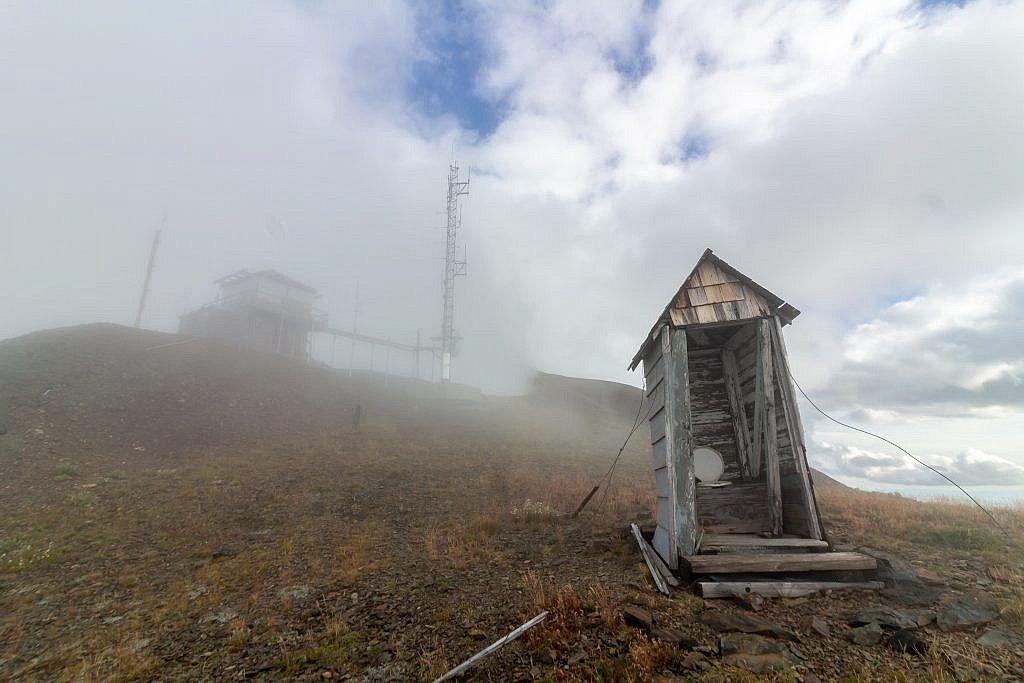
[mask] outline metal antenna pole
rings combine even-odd
[[[155,264],[155,258],[159,244],[160,236],[163,225],[166,221],[166,217],[161,225],[161,228],[156,230],[154,236],[141,295],[134,324],[134,328],[139,328],[144,310],[152,274]]]
[[[455,339],[454,330],[454,309],[455,277],[466,275],[466,261],[457,259],[457,232],[461,224],[461,215],[458,197],[469,194],[469,180],[460,181],[458,164],[452,160],[449,170],[446,210],[447,217],[445,267],[443,285],[443,300],[441,346],[441,382],[451,382],[451,370]]]
[[[353,335],[358,333],[357,325],[358,321],[359,303],[359,283],[357,279],[355,295],[355,303],[353,323]],[[349,368],[349,376],[353,376],[354,358],[356,340],[354,336],[351,342]]]

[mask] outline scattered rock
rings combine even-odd
[[[886,640],[887,646],[898,652],[918,654],[919,655],[924,654],[928,651],[930,646],[928,642],[923,639],[912,630],[900,629],[891,634]]]
[[[814,673],[808,672],[800,679],[801,683],[822,683],[821,679],[816,675]]]
[[[742,667],[759,674],[784,670],[795,666],[798,662],[785,644],[757,635],[742,633],[725,633],[719,637],[719,649],[723,664]]]
[[[956,631],[965,630],[995,620],[999,615],[999,611],[996,605],[990,601],[975,597],[965,596],[946,606],[938,612],[937,619],[938,626],[945,631]]]
[[[477,639],[486,638],[486,632],[479,628],[470,628],[467,633],[468,636]]]
[[[652,627],[653,623],[653,616],[650,611],[637,605],[630,604],[621,607],[620,609],[627,624],[649,631]]]
[[[876,623],[870,623],[866,625],[854,628],[847,634],[847,639],[855,644],[865,646],[878,644],[882,639],[884,633],[882,627]]]
[[[650,630],[650,635],[654,638],[668,642],[674,643],[688,648],[696,645],[697,641],[681,630],[672,628],[661,628],[655,627]]]
[[[877,560],[876,578],[884,582],[887,587],[879,592],[884,596],[904,604],[920,606],[929,606],[941,595],[942,589],[937,586],[928,585],[919,578],[915,569],[900,557],[883,551],[865,547],[859,547],[858,552],[869,555]]]
[[[984,647],[1001,648],[1013,647],[1020,644],[1020,638],[1013,633],[1003,629],[994,628],[987,631],[976,641]]]
[[[802,628],[807,631],[813,631],[823,637],[828,637],[832,634],[830,628],[824,618],[817,615],[805,617],[801,622]]]
[[[936,573],[934,571],[924,568],[918,568],[916,572],[916,578],[927,585],[934,586],[944,586],[946,582]]]
[[[757,612],[761,611],[764,607],[765,603],[765,599],[760,595],[756,593],[737,593],[732,596],[733,601],[745,608],[752,611]]]
[[[769,635],[788,640],[798,640],[798,636],[793,632],[761,618],[741,613],[733,614],[721,612],[705,612],[701,618],[701,622],[719,632],[736,631],[751,634]]]
[[[225,608],[218,612],[206,615],[201,619],[201,623],[208,623],[215,622],[219,624],[226,624],[238,617],[238,611],[232,608]]]
[[[682,661],[682,666],[688,669],[698,671],[706,671],[711,665],[707,658],[701,653],[696,651],[692,651],[686,655]]]
[[[903,609],[899,610],[884,606],[878,606],[861,610],[849,616],[847,620],[848,624],[855,626],[874,623],[896,629],[914,629],[928,624],[935,620],[935,613],[926,610],[916,609]]]
[[[566,661],[570,665],[574,665],[579,663],[585,659],[586,655],[584,651],[579,651],[572,656]]]
[[[208,591],[207,587],[201,584],[197,584],[188,592],[187,596],[189,600],[194,600],[199,597],[207,593]]]
[[[280,590],[278,594],[282,600],[288,600],[296,602],[304,601],[313,595],[313,589],[310,585],[300,584],[287,587]]]

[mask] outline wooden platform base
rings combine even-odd
[[[691,574],[779,573],[792,572],[866,570],[875,570],[878,562],[872,557],[855,552],[811,553],[739,553],[730,552],[713,555],[690,555],[682,558]]]
[[[774,581],[724,582],[709,581],[696,583],[700,594],[706,598],[730,598],[737,595],[756,594],[766,597],[783,597],[788,598],[801,597],[827,590],[882,590],[884,583],[877,581],[847,582],[835,581]]]
[[[827,541],[795,537],[785,537],[767,538],[752,534],[705,534],[702,538],[700,546],[700,554],[746,553],[827,552],[829,547]]]

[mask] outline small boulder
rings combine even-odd
[[[831,633],[830,627],[823,617],[816,615],[805,617],[801,622],[802,628],[806,631],[812,631],[823,637],[829,637]]]
[[[896,609],[885,606],[879,606],[860,610],[850,615],[847,620],[850,625],[856,626],[874,623],[894,629],[914,629],[928,624],[936,618],[933,612],[920,609]]]
[[[999,615],[999,608],[991,601],[971,596],[964,596],[944,607],[938,612],[937,621],[939,628],[945,631],[957,631],[966,630],[995,620]]]
[[[649,632],[652,627],[653,623],[653,616],[650,611],[637,605],[629,604],[620,608],[626,623]]]
[[[756,593],[735,593],[732,597],[734,602],[744,608],[754,612],[759,612],[764,608],[765,600],[762,596]]]
[[[701,622],[715,630],[721,632],[736,631],[751,634],[761,634],[794,641],[798,640],[798,635],[789,630],[774,624],[762,618],[740,613],[732,614],[721,612],[705,612],[701,618]]]
[[[650,629],[650,635],[656,639],[676,644],[689,648],[697,644],[696,640],[681,630],[672,628],[663,628],[655,627]]]
[[[746,668],[758,674],[762,674],[789,669],[799,663],[785,644],[758,635],[741,633],[725,633],[720,636],[719,649],[723,664]]]
[[[884,633],[882,627],[876,623],[869,623],[869,624],[851,629],[847,635],[847,639],[854,644],[865,646],[874,645],[878,644],[882,640]]]
[[[914,631],[905,629],[900,629],[891,634],[886,640],[887,646],[895,651],[903,653],[911,653],[920,655],[924,654],[928,651],[930,646],[928,642],[923,639]]]
[[[916,572],[916,578],[925,584],[932,586],[944,586],[946,582],[935,572],[926,568],[918,568]]]
[[[1009,631],[1002,629],[994,628],[986,631],[983,635],[978,638],[977,642],[985,647],[992,648],[1007,648],[1020,645],[1021,641],[1020,637]]]

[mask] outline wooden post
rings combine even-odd
[[[775,351],[776,373],[783,401],[782,406],[792,446],[794,460],[799,477],[805,504],[809,537],[821,541],[824,537],[806,457],[806,448],[800,415],[796,404],[788,358],[782,334],[781,324],[778,317],[773,317],[772,335],[773,347]]]
[[[674,466],[670,470],[674,513],[674,526],[676,551],[684,557],[695,553],[696,541],[695,479],[693,468],[693,444],[691,422],[687,343],[685,329],[666,327],[661,335],[665,366],[665,399],[667,452]]]
[[[781,485],[778,454],[778,443],[776,421],[775,392],[775,379],[772,360],[771,329],[772,322],[764,318],[759,324],[758,342],[759,346],[759,358],[758,377],[760,381],[757,388],[763,406],[762,427],[762,438],[769,503],[769,530],[772,535],[781,535],[783,528]]]
[[[737,363],[734,351],[726,348],[722,350],[723,379],[727,393],[731,412],[738,456],[743,479],[749,481],[753,479],[750,463],[750,453],[751,447],[746,415],[742,400],[742,392],[738,376]]]
[[[356,404],[353,415],[353,430],[358,431],[361,425],[361,418],[362,408],[361,404]]]

